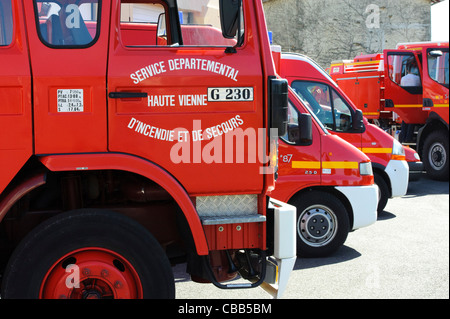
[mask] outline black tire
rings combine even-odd
[[[378,204],[377,210],[378,214],[382,213],[387,204],[390,194],[388,185],[384,179],[380,174],[376,173],[374,173],[374,182],[377,186],[379,191],[379,195]]]
[[[330,255],[343,245],[347,238],[350,228],[349,215],[343,203],[335,196],[325,192],[313,191],[301,195],[294,198],[291,202],[297,209],[297,257],[325,257]],[[318,224],[321,228],[316,228]]]
[[[445,181],[449,181],[449,140],[448,133],[441,130],[439,131],[435,131],[429,134],[426,138],[424,142],[423,154],[422,158],[426,172],[429,177],[434,180]]]
[[[67,259],[74,252],[92,247],[117,254],[122,257],[127,264],[131,266],[139,283],[135,285],[141,288],[141,298],[167,299],[175,297],[175,287],[172,269],[165,253],[159,244],[151,234],[137,222],[120,214],[109,211],[85,209],[60,214],[42,223],[26,236],[18,246],[11,257],[4,274],[1,290],[1,296],[5,299],[37,299],[42,297],[40,290],[51,269],[55,269],[63,257]],[[123,266],[115,265],[119,268]]]

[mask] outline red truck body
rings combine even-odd
[[[348,232],[371,224],[376,221],[376,192],[374,188],[372,175],[362,176],[359,172],[359,163],[367,163],[367,157],[339,138],[327,136],[315,119],[312,126],[314,137],[310,145],[291,145],[284,138],[280,139],[278,179],[275,190],[271,192],[271,196],[285,202],[289,202],[297,207],[297,252],[298,256],[321,257],[329,255],[338,249],[345,242]],[[190,25],[181,24],[184,44],[195,45],[203,41],[217,45],[226,45],[230,40],[224,39],[218,35],[218,30],[212,26]],[[121,31],[122,36],[127,39],[129,45],[140,45],[152,43],[156,43],[156,24],[132,23],[126,23]],[[326,212],[330,218],[325,218],[327,231],[315,236],[305,235],[298,221],[302,219],[302,215],[312,211],[314,207],[327,208],[320,212]],[[309,115],[309,111],[290,91],[290,114],[298,112]],[[303,159],[312,157],[316,159],[308,162],[310,167],[292,167],[301,163],[306,163]],[[320,198],[315,203],[309,203],[310,196]],[[324,173],[322,179],[322,169],[316,167],[324,165]],[[278,60],[274,58],[275,68],[279,65]],[[327,168],[326,165],[334,165],[334,169]],[[327,160],[329,152],[334,155]],[[364,205],[359,199],[365,198]],[[322,199],[328,196],[328,200]],[[326,144],[326,148],[321,147]]]
[[[358,128],[358,110],[350,99],[320,66],[308,57],[302,55],[290,53],[282,53],[280,59],[280,75],[285,78],[297,93],[310,105],[329,132],[340,137],[360,150],[369,157],[372,163],[375,181],[380,190],[380,199],[377,212],[382,212],[387,202],[388,198],[402,196],[406,194],[408,184],[410,176],[414,179],[422,173],[422,164],[414,150],[402,147],[394,138],[376,126],[369,123],[365,117],[360,118],[362,125]]]
[[[295,261],[294,207],[269,198],[269,193],[275,186],[276,148],[278,137],[271,129],[285,130],[287,113],[287,82],[277,78],[272,59],[261,1],[214,1],[212,16],[220,16],[223,29],[218,33],[223,42],[211,44],[206,36],[202,43],[184,44],[179,19],[179,5],[176,0],[148,1],[112,0],[61,1],[57,2],[9,0],[0,2],[0,112],[0,245],[2,277],[1,298],[170,298],[174,296],[174,285],[169,260],[187,259],[190,276],[201,281],[209,281],[221,288],[238,288],[222,282],[235,276],[239,267],[241,276],[254,282],[237,285],[244,288],[276,284],[276,296],[282,294]],[[128,36],[131,22],[147,16],[151,17],[149,24],[158,25],[152,42],[133,43]],[[196,13],[202,10],[186,8],[194,22],[206,23]],[[266,277],[268,267],[279,270],[278,279]],[[38,261],[39,265],[32,274],[24,270]],[[277,262],[265,260],[271,254]]]
[[[354,60],[333,62],[330,68],[330,75],[367,118],[384,128],[388,129],[393,125],[398,126],[402,125],[400,139],[402,143],[413,145],[419,154],[424,163],[424,167],[431,178],[448,180],[449,154],[448,142],[449,108],[449,83],[448,76],[449,46],[448,42],[400,43],[395,50],[387,50],[379,54],[358,56]],[[398,130],[394,126],[393,131]]]

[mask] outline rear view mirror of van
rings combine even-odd
[[[299,144],[303,146],[311,145],[313,140],[312,133],[312,120],[311,115],[306,113],[303,113],[299,115]]]
[[[359,132],[363,132],[365,128],[364,126],[363,117],[363,113],[361,110],[357,109],[353,117],[353,121],[352,126],[354,131]]]

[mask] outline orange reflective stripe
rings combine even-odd
[[[359,163],[357,162],[323,162],[321,166],[321,162],[313,161],[293,161],[292,164],[292,168],[297,169],[322,169],[320,168],[329,169],[359,169]]]
[[[395,107],[400,108],[414,108],[423,107],[423,105],[421,104],[399,104],[397,105],[396,103]]]
[[[293,161],[292,164],[292,168],[299,169],[319,169],[321,168],[321,164],[320,162],[308,161]]]
[[[328,169],[359,169],[359,163],[357,162],[323,162],[323,168]]]
[[[362,152],[364,153],[379,154],[388,154],[392,153],[392,148],[362,148]]]
[[[406,160],[406,156],[402,155],[394,155],[394,153],[391,157],[392,160],[398,160],[402,161],[401,160],[405,161]]]

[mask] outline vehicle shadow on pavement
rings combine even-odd
[[[381,221],[388,220],[392,219],[396,217],[396,215],[392,213],[385,210],[384,211],[378,214],[377,221]]]
[[[186,268],[186,263],[182,263],[171,267],[174,274],[175,283],[183,282],[187,282],[191,281],[191,278],[189,274],[187,273]]]
[[[358,251],[350,247],[344,245],[337,250],[333,255],[327,257],[315,258],[306,258],[298,257],[294,266],[294,270],[302,270],[311,268],[315,268],[321,266],[335,264],[345,262],[359,257],[362,255]]]
[[[407,193],[404,197],[406,198],[411,197],[415,197],[424,196],[432,194],[449,194],[449,181],[440,181],[432,180],[425,176],[423,178],[417,181],[413,181],[409,183]]]

